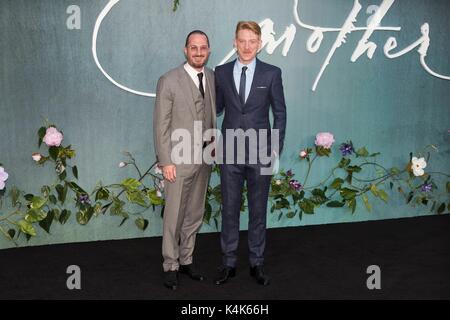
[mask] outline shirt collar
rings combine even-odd
[[[184,65],[185,70],[191,75],[195,76],[196,78],[197,76],[197,74],[201,72],[205,75],[205,73],[204,66],[201,71],[198,71],[192,67],[189,63],[186,62]]]
[[[242,67],[246,66],[248,67],[247,71],[249,72],[253,72],[255,70],[256,62],[256,56],[249,64],[245,65],[240,62],[239,58],[236,59],[236,61],[235,65],[239,71],[239,73],[242,69]]]

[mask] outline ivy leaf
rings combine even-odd
[[[102,200],[107,200],[109,197],[109,190],[103,187],[101,187],[96,193],[95,197],[95,201]]]
[[[135,220],[135,223],[137,227],[143,231],[148,227],[149,221],[147,219],[139,218]]]
[[[357,157],[366,157],[370,154],[369,153],[365,147],[361,147],[363,148],[358,149],[356,152]]]
[[[209,224],[211,218],[212,210],[211,204],[207,201],[205,201],[205,211],[204,215],[203,220],[205,223]]]
[[[290,211],[286,214],[287,218],[291,218],[290,219],[294,217],[295,216],[295,212],[291,211]]]
[[[62,203],[60,204],[64,204],[66,198],[68,187],[66,183],[64,186],[64,187],[60,184],[59,184],[55,186],[58,196],[58,200]]]
[[[27,213],[24,218],[26,221],[32,223],[40,221],[46,218],[47,214],[44,210],[40,209],[31,209],[27,211]]]
[[[69,182],[68,185],[75,193],[80,194],[89,194],[85,191],[74,182]]]
[[[40,221],[39,223],[40,227],[44,229],[47,233],[50,233],[50,227],[53,221],[54,215],[55,217],[55,212],[52,210],[50,210],[47,214],[46,218]]]
[[[350,164],[351,160],[347,158],[342,158],[338,165],[339,168],[343,168],[348,166]]]
[[[326,206],[329,207],[342,207],[346,204],[344,202],[336,201],[331,201],[327,203]]]
[[[379,197],[379,191],[377,187],[375,186],[377,185],[371,184],[370,189],[370,190],[375,197]]]
[[[356,200],[357,199],[353,198],[348,202],[348,206],[352,209],[352,213],[353,215],[356,209]]]
[[[63,209],[59,218],[60,225],[61,224],[65,224],[69,218],[71,214],[71,211],[69,210]]]
[[[82,225],[86,225],[88,223],[92,216],[94,212],[93,208],[94,207],[90,206],[88,208],[78,211],[76,215],[77,222]]]
[[[31,201],[30,207],[33,209],[38,209],[42,207],[47,201],[47,200],[41,197],[35,196],[34,195]]]
[[[344,180],[340,178],[337,178],[331,183],[330,188],[338,190],[341,189],[342,184],[344,183]]]
[[[45,127],[41,127],[40,129],[39,127],[38,134],[39,139],[38,144],[39,149],[43,141],[43,139],[46,133],[46,129]]]
[[[54,160],[57,160],[59,153],[60,148],[55,146],[51,146],[49,149],[49,153],[50,157]]]
[[[78,170],[76,166],[73,166],[72,168],[72,172],[75,178],[78,180]]]
[[[36,231],[31,223],[28,222],[24,220],[20,220],[19,222],[18,220],[18,224],[20,228],[20,231],[26,234],[27,235],[32,236],[36,236]]]
[[[127,199],[132,202],[137,204],[143,207],[148,207],[148,205],[145,200],[144,197],[141,192],[137,190],[132,192],[127,191]]]
[[[348,166],[346,170],[347,172],[351,173],[355,172],[359,172],[361,171],[361,167],[357,166]]]
[[[321,146],[316,146],[316,152],[318,156],[325,156],[329,157],[329,156],[331,153],[331,149],[325,148]]]
[[[314,204],[311,200],[307,199],[303,199],[299,204],[300,207],[304,213],[309,214],[314,214]]]
[[[442,204],[438,207],[437,212],[439,214],[441,214],[445,209],[445,203],[440,203]]]
[[[353,189],[347,188],[343,188],[340,190],[340,194],[345,200],[349,200],[354,199],[358,191]]]
[[[141,182],[133,178],[127,178],[121,182],[121,185],[128,191],[132,191],[137,190],[138,187],[141,186]]]
[[[11,240],[13,239],[16,233],[15,229],[9,229],[7,232]]]
[[[363,194],[362,196],[364,204],[368,211],[371,212],[372,208],[372,206],[369,202],[369,200],[366,194]]]
[[[380,189],[378,191],[380,199],[381,199],[386,203],[388,202],[389,198],[388,194],[384,191],[385,190]]]

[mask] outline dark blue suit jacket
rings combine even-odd
[[[225,129],[236,129],[240,128],[245,131],[248,129],[267,129],[269,132],[269,137],[268,144],[270,144],[270,131],[269,110],[271,105],[274,119],[273,129],[279,129],[279,152],[281,153],[283,146],[286,124],[286,108],[283,89],[281,73],[281,69],[275,66],[268,64],[256,59],[256,63],[254,75],[249,95],[245,104],[241,104],[236,88],[233,77],[233,71],[235,60],[223,65],[216,67],[215,72],[217,114],[225,111],[224,119],[222,125],[222,135],[225,135]]]

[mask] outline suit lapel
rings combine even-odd
[[[254,95],[256,91],[257,81],[261,77],[262,73],[261,66],[258,59],[256,59],[255,69],[251,86],[250,92],[245,104],[247,104],[250,100],[252,96],[253,95]]]
[[[236,88],[236,84],[234,80],[234,76],[233,72],[234,70],[234,66],[236,62],[236,60],[235,60],[228,64],[229,67],[226,73],[228,79],[227,79],[226,83],[229,83],[232,88],[231,87],[231,92],[232,90],[235,101],[235,105],[237,105],[241,108],[242,108],[240,100],[239,95]]]
[[[178,80],[180,84],[180,87],[186,99],[185,100],[187,104],[188,105],[194,119],[197,120],[198,117],[194,102],[194,98],[192,92],[190,88],[190,81],[193,81],[192,80],[189,75],[184,68],[184,64],[178,68]]]
[[[207,89],[209,93],[210,100],[212,108],[212,118],[213,126],[215,129],[216,115],[215,100],[215,95],[214,97],[213,92],[215,92],[215,89],[212,83],[212,78],[213,80],[214,76],[213,72],[209,72],[211,71],[205,67],[205,73],[207,73],[206,81]],[[213,88],[214,90],[214,91],[212,90]]]

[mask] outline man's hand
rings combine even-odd
[[[175,182],[176,178],[176,166],[174,165],[167,165],[162,167],[163,174],[164,178],[170,182]]]

